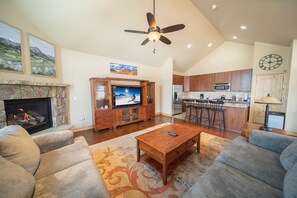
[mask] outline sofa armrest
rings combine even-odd
[[[294,141],[297,140],[297,138],[292,137],[275,133],[258,130],[252,130],[249,136],[249,143],[265,149],[273,151],[273,152],[282,153],[283,150]]]
[[[45,153],[49,151],[54,150],[73,143],[73,132],[69,130],[63,130],[65,131],[60,131],[52,132],[45,134],[33,136],[32,137],[35,142],[38,146],[40,150],[41,153]]]

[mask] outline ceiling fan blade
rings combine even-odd
[[[151,13],[147,13],[147,17],[148,23],[150,27],[156,29],[156,23],[154,15]]]
[[[132,30],[123,30],[126,32],[133,33],[146,34],[148,33],[144,31]]]
[[[161,31],[161,33],[167,33],[177,31],[185,28],[185,25],[183,24],[176,24],[178,25],[174,25],[167,27],[163,28]]]
[[[160,41],[161,41],[166,44],[168,45],[171,44],[171,41],[167,38],[162,35],[161,34]]]
[[[143,45],[144,45],[148,43],[149,41],[149,39],[147,38],[140,44]]]

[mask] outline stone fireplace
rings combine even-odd
[[[0,83],[0,129],[8,125],[7,120],[8,116],[5,108],[4,101],[11,101],[23,99],[38,99],[47,98],[50,100],[51,112],[51,117],[50,119],[54,128],[59,126],[68,124],[69,115],[68,102],[69,100],[68,95],[68,85],[65,84],[53,83],[34,82],[19,80],[2,80],[1,78]]]

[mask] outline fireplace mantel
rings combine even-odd
[[[69,84],[57,83],[40,82],[31,81],[19,80],[10,80],[0,79],[0,85],[4,84],[11,85],[26,85],[31,86],[29,85],[34,86],[47,86],[52,87],[50,86],[57,87],[65,87],[70,86]]]
[[[48,97],[51,98],[52,115],[53,127],[57,127],[63,125],[68,124],[69,112],[69,97],[68,90],[69,86],[68,84],[56,83],[39,82],[20,80],[7,80],[1,79],[0,82],[0,128],[7,126],[6,119],[6,115],[5,111],[4,100],[23,99],[44,98]]]

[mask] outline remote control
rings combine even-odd
[[[175,137],[178,136],[176,133],[169,131],[168,134]]]

